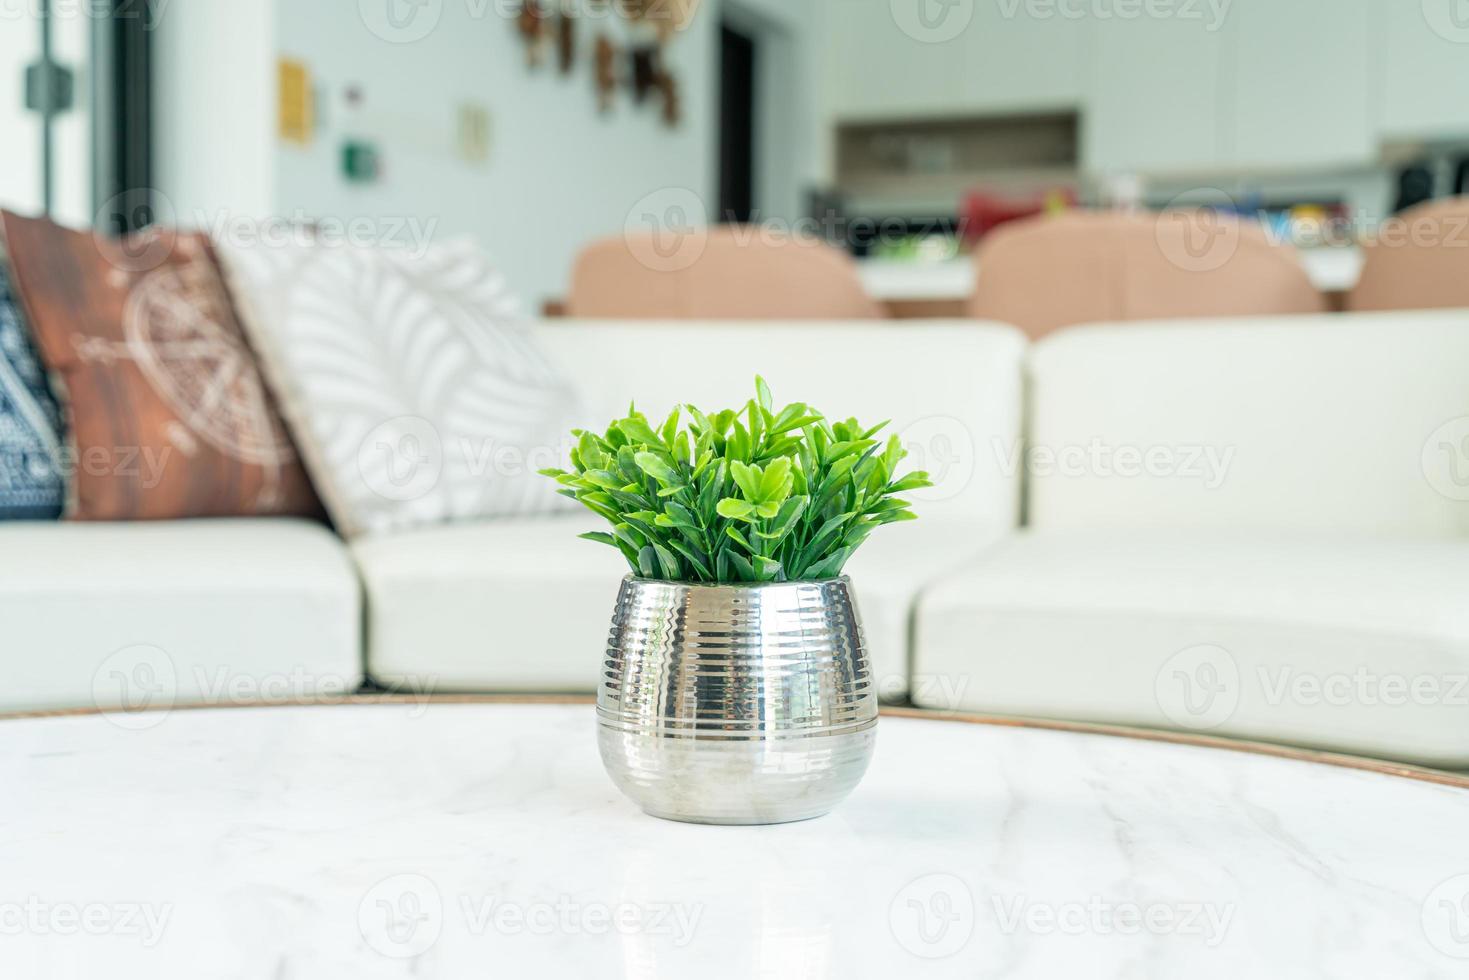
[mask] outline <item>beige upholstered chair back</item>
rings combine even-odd
[[[759,228],[722,226],[680,236],[661,231],[604,239],[585,248],[575,263],[566,311],[571,317],[626,319],[866,319],[882,317],[883,311],[865,292],[851,257],[822,243],[794,239]]]
[[[1034,339],[1073,323],[1177,318],[1322,313],[1326,304],[1291,250],[1273,245],[1258,225],[1205,211],[1168,211],[1159,213],[1078,212],[1027,219],[1001,227],[986,238],[977,252],[977,286],[968,310],[972,317],[1016,324]]]
[[[1427,203],[1407,210],[1385,223],[1376,241],[1366,247],[1366,259],[1359,282],[1348,298],[1348,309],[1362,311],[1469,307],[1469,196]]]

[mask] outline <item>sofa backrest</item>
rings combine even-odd
[[[1326,303],[1307,275],[1294,249],[1276,246],[1256,224],[1206,209],[1176,210],[1142,214],[1080,211],[1025,219],[1001,227],[985,238],[975,254],[977,284],[968,306],[971,317],[1013,323],[1035,340],[1067,325],[1196,317],[1227,317],[1325,313]]]
[[[1384,221],[1373,239],[1364,248],[1365,261],[1358,282],[1347,298],[1348,309],[1359,311],[1461,308],[1469,304],[1469,276],[1466,272],[1466,250],[1469,246],[1469,197],[1431,201],[1406,210]]]
[[[1215,527],[1296,530],[1341,530],[1445,536],[1469,534],[1469,310],[1085,326],[1062,331],[1032,347],[1028,513],[1036,528]]]
[[[585,318],[709,320],[879,319],[884,311],[867,295],[852,257],[822,242],[801,240],[752,226],[720,226],[685,234],[651,231],[624,234],[592,243],[577,256],[567,299],[568,315]]]
[[[598,429],[625,412],[631,400],[657,424],[675,404],[690,402],[706,410],[742,406],[753,394],[756,373],[767,378],[777,403],[804,402],[836,419],[855,416],[868,425],[891,419],[887,432],[900,434],[912,454],[904,467],[931,471],[937,486],[909,494],[920,516],[954,515],[1015,525],[1019,508],[1019,457],[1025,341],[1014,328],[992,324],[905,322],[901,325],[854,322],[727,322],[639,324],[617,321],[548,320],[540,332],[549,350],[572,377],[585,402],[586,427]]]

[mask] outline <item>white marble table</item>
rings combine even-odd
[[[1469,976],[1469,790],[1291,759],[1095,735],[901,718],[885,718],[868,780],[835,815],[802,824],[765,828],[720,828],[657,822],[622,799],[600,769],[590,706],[432,704],[178,711],[126,728],[102,716],[0,721],[0,977],[211,978],[628,978],[818,977],[1447,978]]]

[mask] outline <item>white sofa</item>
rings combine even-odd
[[[1035,345],[1030,355],[1028,528],[923,594],[918,613],[915,676],[945,680],[944,685],[914,684],[918,704],[1008,714],[1190,729],[1469,768],[1469,467],[1469,400],[1469,312],[1088,326],[1061,332]]]
[[[579,383],[588,425],[605,423],[634,397],[652,415],[683,399],[713,405],[742,403],[758,369],[778,396],[894,424],[940,486],[917,497],[920,522],[881,530],[851,565],[883,695],[933,708],[1152,726],[1274,740],[1469,769],[1469,665],[1469,311],[1077,327],[1028,348],[1015,330],[991,324],[547,324],[544,340]],[[404,691],[593,691],[614,594],[625,568],[616,552],[575,538],[597,519],[574,511],[548,519],[436,528],[345,545],[320,527],[288,520],[117,526],[0,524],[0,572],[0,711],[133,703],[159,686],[177,702],[308,696],[353,688],[365,675]],[[1024,428],[1030,442],[1029,472],[1019,451]]]

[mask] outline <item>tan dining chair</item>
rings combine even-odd
[[[1425,203],[1409,209],[1383,223],[1374,241],[1364,247],[1365,259],[1359,281],[1348,296],[1347,308],[1356,311],[1453,308],[1469,307],[1469,196]]]
[[[722,226],[674,235],[666,232],[630,234],[600,240],[585,248],[575,261],[566,311],[571,317],[621,319],[822,319],[845,320],[882,318],[884,310],[866,293],[851,257],[829,245],[748,226]]]
[[[1170,318],[1323,313],[1327,305],[1291,249],[1274,245],[1257,224],[1204,209],[1139,213],[1078,211],[1011,222],[987,236],[976,251],[977,280],[968,310],[970,317],[1014,323],[1034,339],[1069,324]]]

